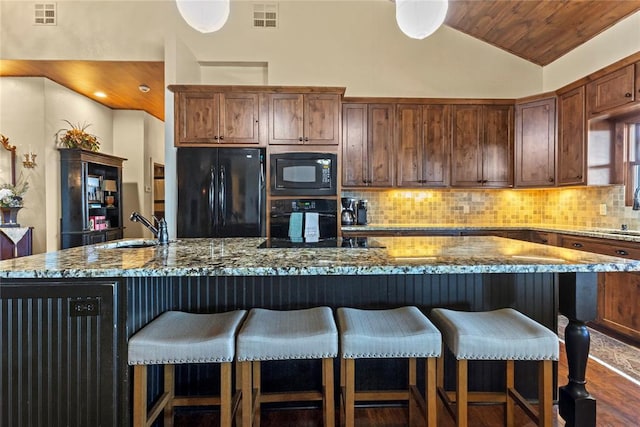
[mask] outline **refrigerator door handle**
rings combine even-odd
[[[213,166],[211,166],[210,171],[208,194],[209,212],[214,216],[215,208],[215,188],[216,168]]]
[[[220,169],[219,194],[220,207],[219,212],[219,226],[225,226],[226,205],[226,201],[225,168],[221,164]]]

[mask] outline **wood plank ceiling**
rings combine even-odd
[[[449,10],[445,21],[446,25],[541,66],[549,64],[628,16],[640,10],[640,0],[450,0]],[[164,120],[164,68],[162,62],[76,61],[44,61],[0,60],[0,76],[44,76],[113,109],[143,110],[160,119]],[[147,84],[152,89],[147,93],[142,93],[137,89],[140,84]],[[93,93],[98,90],[105,92],[108,98],[98,98]]]

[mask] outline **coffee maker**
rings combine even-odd
[[[354,225],[356,222],[356,211],[355,213],[356,205],[356,200],[351,198],[346,198],[342,197],[341,200],[342,207],[341,218],[341,225]]]
[[[366,200],[359,200],[357,204],[357,206],[356,221],[358,225],[366,225],[368,222],[367,217],[368,201]]]

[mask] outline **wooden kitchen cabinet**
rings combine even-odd
[[[583,85],[568,92],[558,95],[558,140],[557,175],[557,185],[561,186],[568,185],[581,185],[586,184],[586,128],[585,105],[585,89]]]
[[[269,95],[269,144],[300,145],[338,145],[340,140],[340,106],[341,98],[340,94],[324,93],[275,93]]]
[[[598,311],[595,323],[600,326],[625,336],[640,343],[640,273],[634,272],[627,273],[599,273],[598,278]],[[636,243],[620,241],[609,239],[601,239],[561,235],[559,245],[568,248],[632,259],[640,259],[640,245]]]
[[[361,187],[365,186],[380,187],[390,187],[394,186],[393,175],[394,156],[393,147],[394,115],[394,104],[382,104],[348,103],[342,105],[343,117],[342,166],[343,174],[342,183],[343,187]]]
[[[264,133],[264,128],[261,124],[261,110],[260,93],[216,93],[205,91],[201,92],[176,92],[176,127],[175,146],[185,146],[217,144],[261,144],[261,132]]]
[[[634,102],[640,95],[636,90],[636,71],[640,66],[637,64],[631,64],[607,74],[599,78],[588,84],[586,89],[588,104],[588,110],[590,115],[595,115],[602,112]]]
[[[398,104],[396,112],[397,177],[397,186],[402,187],[445,187],[449,185],[450,170],[449,165],[449,154],[451,143],[450,125],[451,121],[450,105],[410,105]]]
[[[556,119],[556,97],[552,97],[519,104],[515,105],[515,153],[514,176],[514,187],[534,187],[555,186],[555,180]]]
[[[451,173],[451,184],[455,187],[509,187],[513,185],[512,171],[513,157],[513,107],[509,105],[454,105],[452,118],[453,122]]]

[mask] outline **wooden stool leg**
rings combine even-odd
[[[514,400],[509,391],[514,389],[514,360],[506,360],[506,381],[505,388],[506,392],[505,413],[505,425],[508,427],[514,427],[514,417],[515,405]]]
[[[231,393],[232,383],[231,362],[222,362],[220,365],[220,427],[231,427],[232,421]]]
[[[172,427],[173,425],[174,412],[173,409],[173,400],[175,396],[175,366],[171,364],[165,364],[164,367],[164,389],[166,394],[168,394],[168,400],[164,409],[164,425],[167,427]]]
[[[457,360],[456,383],[456,423],[457,427],[468,427],[468,413],[467,409],[468,403],[468,362],[465,358],[461,360]]]
[[[252,372],[252,361],[245,361],[243,362],[239,362],[241,373],[242,387],[241,385],[242,399],[241,405],[242,413],[242,427],[251,427],[253,420],[253,407]]]
[[[436,367],[436,386],[439,388],[444,388],[444,365],[445,355],[444,346],[443,344],[443,349],[441,353],[441,356],[437,358]]]
[[[335,412],[334,389],[333,359],[329,358],[326,358],[322,360],[323,365],[322,369],[323,383],[323,397],[324,423],[325,427],[335,427]]]
[[[252,361],[253,369],[253,377],[252,386],[256,396],[254,402],[253,406],[254,406],[252,417],[256,426],[260,426],[261,408],[261,401],[262,397],[261,392],[261,361]]]
[[[346,381],[346,364],[344,358],[340,357],[340,395],[338,396],[339,400],[339,424],[341,427],[345,423],[344,419],[345,415],[345,403],[344,399],[346,398],[346,391],[345,387]]]
[[[427,423],[427,427],[437,427],[437,401],[436,378],[436,358],[430,357],[426,359],[425,376],[425,398],[427,410],[426,417]]]
[[[409,426],[414,426],[414,421],[417,403],[412,390],[416,387],[417,383],[417,367],[416,358],[408,358],[408,394],[409,400],[408,404],[409,414]]]
[[[355,359],[345,359],[346,371],[345,398],[345,427],[354,427],[355,423]]]
[[[133,380],[134,384],[133,391],[133,417],[132,424],[135,426],[146,426],[147,416],[147,365],[135,365],[134,368]]]
[[[553,394],[552,361],[550,360],[539,361],[539,427],[551,427],[553,424],[553,401],[552,403]]]

